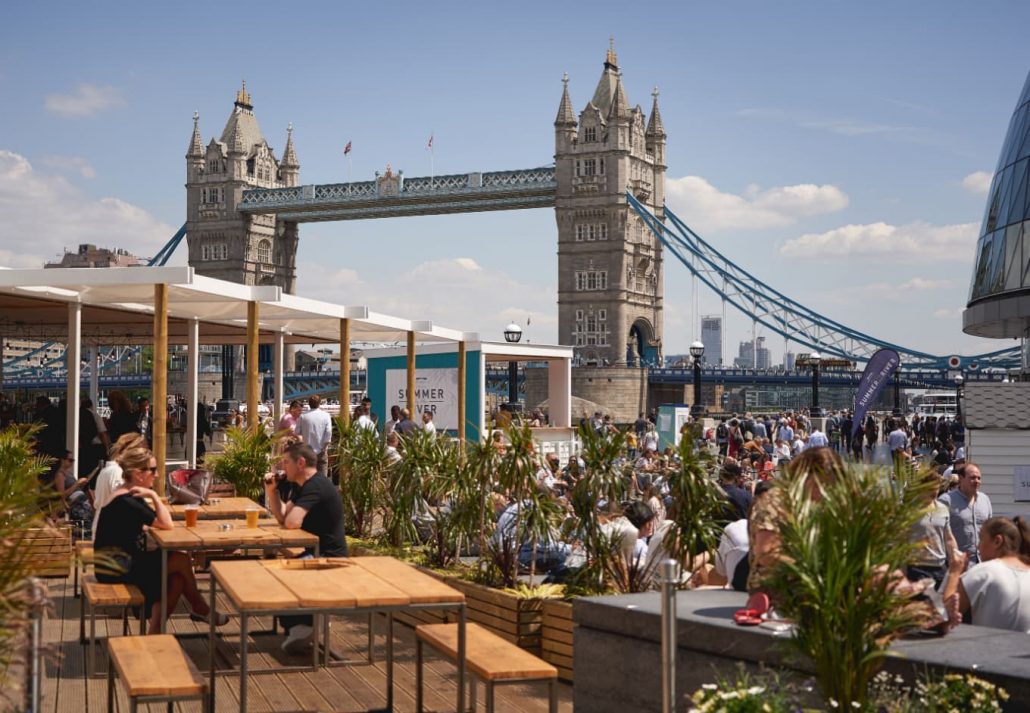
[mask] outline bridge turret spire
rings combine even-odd
[[[193,130],[190,143],[186,157],[193,159],[202,159],[204,154],[201,135],[199,129],[199,112],[195,111],[193,115]]]
[[[609,122],[620,119],[627,119],[629,115],[629,105],[621,80],[621,75],[616,74],[614,92],[608,117]]]
[[[556,127],[575,127],[577,124],[577,120],[573,110],[568,90],[568,84],[569,80],[567,72],[565,73],[562,80],[563,86],[563,90],[559,108],[555,124]]]
[[[652,110],[646,132],[649,141],[655,138],[666,139],[666,134],[659,110],[658,100],[659,94],[658,88],[656,85],[652,93],[653,99]]]

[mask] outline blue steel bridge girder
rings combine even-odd
[[[667,225],[627,192],[627,200],[646,225],[668,250],[702,282],[720,297],[745,315],[773,332],[824,354],[860,362],[866,361],[880,348],[895,349],[901,356],[903,369],[919,368],[948,369],[948,356],[939,356],[906,348],[865,334],[825,317],[814,310],[791,299],[733,263],[688,227],[666,206],[663,213],[672,225]],[[981,367],[1009,367],[1018,365],[1018,349],[1008,349],[961,359],[962,365],[976,364]]]
[[[380,180],[340,184],[306,185],[287,188],[246,190],[237,208],[242,213],[275,215],[290,222],[311,222],[443,214],[554,207],[557,188],[555,167],[549,166],[530,169],[408,178],[400,175],[396,183],[386,184]]]

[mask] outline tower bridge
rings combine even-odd
[[[787,296],[740,268],[665,207],[666,133],[655,88],[649,113],[629,103],[615,50],[610,47],[592,96],[578,113],[573,108],[569,79],[565,75],[555,121],[554,163],[533,168],[412,177],[390,168],[370,181],[302,185],[292,125],[288,127],[281,155],[269,145],[258,123],[251,94],[243,84],[220,135],[204,143],[196,113],[186,155],[186,223],[154,259],[162,265],[185,236],[189,263],[200,274],[247,284],[271,284],[293,293],[296,283],[296,257],[301,223],[553,207],[557,226],[558,343],[575,346],[578,364],[615,367],[662,366],[664,337],[664,259],[666,251],[687,271],[752,322],[797,344],[861,364],[880,347],[896,348],[902,356],[902,369],[959,370],[1018,367],[1019,347],[973,356],[936,355],[890,343],[852,329]],[[6,374],[33,376],[25,355],[4,362]],[[61,369],[58,359],[49,364],[32,364],[34,369]]]

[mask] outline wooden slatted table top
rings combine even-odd
[[[199,506],[198,518],[202,520],[213,519],[244,518],[248,508],[259,508],[261,512],[260,518],[271,518],[267,510],[252,499],[241,497],[230,497],[222,498],[214,497],[214,501]],[[174,520],[185,520],[186,504],[171,504],[167,505]]]
[[[299,530],[287,530],[276,525],[266,527],[248,528],[244,519],[199,521],[195,528],[187,528],[182,522],[176,522],[174,528],[170,530],[151,529],[150,533],[157,546],[166,549],[213,548],[294,546],[315,547],[318,543],[318,536]],[[232,529],[226,530],[219,529],[222,524],[232,525]]]
[[[239,610],[272,610],[296,607],[338,609],[361,607],[398,606],[427,603],[461,603],[465,599],[463,594],[399,561],[389,557],[373,558],[326,558],[298,560],[250,561],[222,561],[211,563],[212,572]]]
[[[466,658],[469,669],[484,680],[511,679],[544,679],[557,677],[557,669],[553,666],[475,623],[467,623],[466,628]],[[426,624],[416,627],[416,636],[453,659],[457,659],[458,639],[458,624]]]
[[[113,663],[131,696],[178,696],[199,695],[206,690],[206,682],[192,662],[184,653],[173,635],[162,635],[109,638],[107,643]]]

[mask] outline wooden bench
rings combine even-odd
[[[98,609],[120,610],[123,624],[123,636],[129,633],[128,619],[129,611],[134,607],[138,607],[140,614],[140,634],[145,633],[145,628],[148,617],[144,610],[144,595],[135,585],[122,583],[99,583],[94,575],[83,575],[82,586],[83,599],[80,609],[80,643],[89,646],[87,658],[87,676],[91,677],[94,670],[94,651],[97,643],[96,634],[96,614]],[[85,635],[85,611],[89,607],[90,629],[88,641]]]
[[[25,563],[30,575],[42,578],[66,578],[70,575],[73,556],[72,543],[72,529],[70,524],[50,527],[28,528],[21,532],[17,544],[17,550],[25,556]]]
[[[208,685],[194,664],[186,655],[173,635],[164,634],[144,637],[119,637],[108,640],[108,646],[111,662],[108,672],[107,709],[109,713],[114,710],[114,680],[116,671],[128,694],[130,713],[135,713],[139,703],[166,702],[168,713],[172,713],[176,701],[199,700],[204,711],[210,711],[210,698],[208,694]]]
[[[549,689],[549,713],[557,713],[557,669],[553,666],[475,623],[467,623],[466,628],[466,659],[467,669],[470,674],[470,699],[473,712],[476,705],[476,678],[482,680],[486,688],[486,711],[490,713],[494,710],[494,686],[498,684],[539,680],[547,680]],[[425,624],[416,627],[416,711],[423,711],[423,644],[428,645],[452,661],[458,661],[458,623],[444,624]]]

